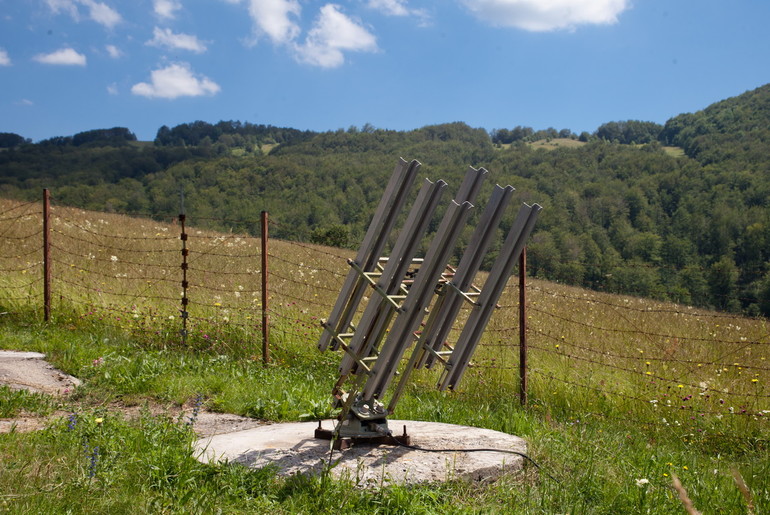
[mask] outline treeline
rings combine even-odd
[[[486,199],[494,183],[515,185],[517,201],[537,202],[545,207],[529,245],[530,272],[536,276],[595,289],[646,296],[752,314],[770,314],[770,98],[770,85],[698,111],[673,118],[664,125],[638,121],[608,122],[591,135],[552,130],[536,131],[522,127],[490,133],[459,122],[429,126],[409,131],[382,130],[369,125],[318,133],[237,122],[196,122],[159,130],[154,143],[137,143],[126,130],[90,131],[60,144],[30,142],[13,137],[0,153],[0,195],[37,200],[43,187],[50,188],[56,202],[97,210],[112,210],[169,219],[179,213],[181,196],[191,219],[242,220],[238,223],[207,221],[213,228],[258,232],[259,211],[270,211],[274,237],[354,247],[360,240],[398,156],[420,159],[423,175],[435,180],[441,177],[457,188],[468,165],[486,167],[492,174],[479,198]],[[551,150],[528,144],[543,138],[575,140]],[[481,201],[459,245],[467,243],[483,205]],[[672,145],[681,147],[685,154],[668,151]],[[512,221],[512,212],[503,222],[504,230]]]
[[[302,131],[290,128],[281,128],[268,125],[258,125],[247,122],[233,121],[221,121],[215,124],[199,121],[187,123],[170,128],[164,125],[158,130],[154,143],[158,146],[208,146],[219,144],[227,148],[239,147],[246,148],[253,152],[254,148],[265,144],[270,145],[296,142],[311,137],[314,133],[310,131]]]

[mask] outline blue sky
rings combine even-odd
[[[716,102],[770,82],[770,1],[761,0],[243,0],[0,0],[0,132],[14,132],[34,141],[98,128],[127,127],[141,140],[152,140],[160,126],[196,121],[237,120],[320,131],[370,124],[378,128],[407,130],[438,123],[460,121],[489,130],[522,126],[592,132],[604,122],[633,119],[662,123],[679,113],[696,111]]]

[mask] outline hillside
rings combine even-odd
[[[692,113],[675,116],[662,127],[643,121],[606,122],[592,135],[550,129],[539,131],[521,127],[489,133],[457,122],[404,131],[387,131],[368,126],[321,133],[236,122],[194,123],[160,129],[154,146],[136,145],[129,132],[112,129],[32,144],[20,138],[6,137],[7,147],[0,155],[0,195],[35,201],[46,186],[58,204],[168,219],[179,213],[183,193],[185,209],[200,218],[211,218],[210,228],[255,232],[260,211],[267,210],[276,222],[275,237],[352,247],[359,241],[397,157],[421,160],[423,175],[457,185],[468,164],[492,171],[486,189],[496,182],[517,187],[516,201],[537,202],[545,207],[530,246],[531,275],[608,292],[620,292],[752,314],[770,314],[770,208],[769,156],[770,84]],[[669,144],[683,148],[684,156],[670,151]]]

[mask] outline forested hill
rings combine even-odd
[[[159,129],[155,142],[139,142],[127,128],[100,129],[34,143],[17,134],[0,134],[0,196],[39,200],[42,188],[49,187],[55,202],[87,208],[170,218],[178,213],[182,190],[189,219],[245,220],[241,223],[209,221],[220,228],[255,231],[260,210],[270,211],[273,236],[353,247],[359,242],[398,156],[423,162],[423,175],[458,185],[468,165],[487,167],[491,176],[480,198],[485,199],[494,182],[516,186],[516,201],[537,202],[545,207],[529,245],[530,272],[540,277],[598,289],[664,298],[686,303],[770,315],[770,85],[709,106],[701,111],[674,117],[664,125],[632,120],[606,122],[593,133],[576,135],[567,129],[536,130],[519,126],[489,132],[458,122],[405,131],[382,130],[369,126],[319,133],[239,122],[193,123]]]
[[[660,135],[660,140],[666,144],[682,147],[688,155],[705,165],[730,163],[736,171],[743,170],[766,171],[770,145],[770,85],[766,85],[753,91],[714,104],[699,112],[680,115],[668,121]]]

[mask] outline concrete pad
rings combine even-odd
[[[433,452],[394,445],[356,445],[349,449],[331,453],[332,476],[352,480],[359,486],[379,485],[393,482],[398,484],[442,481],[461,478],[476,481],[489,481],[522,468],[524,459],[520,455],[510,452],[526,453],[527,443],[519,437],[491,430],[443,423],[397,420],[389,420],[388,425],[395,434],[402,434],[404,425],[411,439],[411,446],[437,451]],[[223,461],[240,463],[255,468],[276,465],[279,475],[306,474],[320,474],[330,460],[330,441],[313,438],[317,422],[275,424],[204,438],[196,442],[196,455],[201,462],[215,463]],[[323,421],[323,429],[333,429],[334,421]]]
[[[72,391],[74,387],[81,383],[78,379],[56,369],[44,360],[45,355],[37,352],[27,352],[0,350],[0,385],[6,385],[13,389],[24,389],[29,391],[54,395],[63,395]]]
[[[34,352],[16,351],[0,350],[0,359],[4,360],[25,359],[45,359],[45,354]]]

